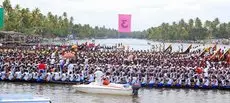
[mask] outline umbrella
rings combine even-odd
[[[62,56],[65,58],[74,58],[75,56],[73,53],[69,52],[67,53],[66,53]]]

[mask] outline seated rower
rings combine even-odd
[[[32,77],[34,81],[38,79],[38,73],[37,72],[33,72],[32,75]]]
[[[6,73],[7,72],[3,71],[1,73],[1,80],[5,80],[6,78]]]
[[[155,77],[154,79],[152,75],[150,78],[150,80],[148,84],[149,87],[153,87],[155,83]]]
[[[138,81],[137,78],[138,77],[133,77],[132,80],[132,84],[131,82],[132,85]]]
[[[80,82],[80,74],[75,74],[76,78],[76,82]]]
[[[70,71],[69,79],[72,83],[73,82],[75,78],[74,74],[71,72]]]
[[[191,87],[191,79],[189,78],[188,77],[185,81],[185,83],[186,85],[184,86],[188,88]]]
[[[168,78],[167,85],[167,87],[171,87],[173,83],[173,80],[170,78]]]
[[[10,81],[14,80],[14,74],[11,72],[9,72],[9,74],[8,78]]]
[[[147,78],[146,77],[142,77],[141,80],[141,85],[142,87],[146,86],[147,82]]]
[[[47,83],[48,82],[52,80],[52,76],[50,72],[48,72],[46,78]]]
[[[60,73],[56,72],[54,74],[54,79],[55,81],[59,81],[61,77]]]
[[[84,75],[82,74],[80,74],[80,83],[84,83]]]
[[[33,75],[30,71],[29,73],[29,77],[31,81],[33,79]]]
[[[25,74],[24,75],[23,80],[28,81],[30,80],[28,71],[27,71],[23,73]]]
[[[200,87],[200,79],[196,77],[195,78],[195,86],[193,87],[198,88]]]
[[[93,82],[94,80],[94,74],[90,74],[89,77],[89,82]]]
[[[224,77],[221,79],[221,85],[222,87],[226,87],[226,81]]]
[[[64,73],[62,75],[61,81],[66,81],[67,79],[67,75],[68,74]]]
[[[212,79],[211,85],[212,83],[212,88],[217,88],[218,86],[218,81],[216,78]]]
[[[182,85],[182,80],[183,79],[179,78],[176,80],[177,84],[176,82],[176,87],[181,87]]]
[[[159,78],[159,81],[157,85],[159,87],[163,87],[164,85],[164,79],[163,78]]]
[[[39,72],[37,80],[35,81],[39,82],[43,82],[43,81],[45,77],[41,74]]]
[[[206,77],[205,76],[203,88],[208,88],[209,87],[209,83],[210,83],[208,78]]]
[[[18,80],[22,80],[22,75],[21,71],[17,71],[15,74],[16,76],[17,81]]]

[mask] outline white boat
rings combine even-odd
[[[94,83],[91,83],[87,85],[74,85],[73,87],[78,91],[88,93],[104,94],[119,95],[133,95],[132,91],[133,93],[133,91],[131,86],[125,86],[121,84],[117,84],[111,83],[108,85],[98,85]]]
[[[0,94],[0,103],[51,103],[51,100],[49,98],[41,96],[26,95],[24,94]]]

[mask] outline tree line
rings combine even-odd
[[[14,7],[13,8],[9,0],[5,0],[2,4],[5,11],[4,14],[4,21],[5,25],[3,30],[8,31],[13,31],[20,32],[28,34],[36,34],[41,35],[44,37],[67,37],[70,33],[80,38],[118,38],[116,37],[123,38],[138,38],[158,40],[200,40],[216,38],[230,38],[230,22],[226,23],[221,23],[217,17],[212,21],[207,20],[203,23],[198,17],[194,19],[189,19],[187,23],[183,18],[178,22],[173,22],[172,24],[166,23],[162,23],[161,26],[148,28],[147,30],[141,31],[135,31],[131,33],[119,33],[116,29],[106,28],[105,26],[101,27],[97,26],[93,27],[88,24],[80,25],[82,24],[74,24],[74,17],[69,17],[65,11],[61,16],[56,15],[49,11],[46,15],[42,14],[39,8],[35,8],[33,11],[28,8],[22,8],[19,4]]]
[[[129,35],[118,33],[119,32],[115,29],[106,28],[105,26],[101,27],[97,26],[93,27],[88,24],[83,25],[79,24],[74,24],[74,18],[72,17],[68,17],[67,13],[65,12],[60,16],[56,15],[51,12],[48,12],[47,15],[42,14],[39,8],[35,8],[34,10],[30,10],[29,8],[23,8],[18,4],[14,7],[13,8],[9,0],[5,0],[2,4],[3,7],[5,12],[4,13],[4,25],[5,23],[3,30],[8,31],[13,31],[20,32],[28,34],[36,34],[41,35],[44,37],[66,37],[70,34],[72,34],[80,38],[111,38],[124,37],[143,38],[142,33],[143,32],[133,32],[132,35]]]
[[[211,39],[216,38],[214,39],[226,38],[230,38],[230,22],[226,23],[220,23],[220,22],[218,18],[216,18],[212,21],[207,20],[203,23],[198,17],[194,19],[189,19],[188,22],[185,22],[184,19],[182,19],[178,22],[173,22],[172,24],[166,23],[162,23],[160,26],[156,27],[152,27],[148,29],[147,30],[147,38],[151,39],[160,40],[198,40]]]

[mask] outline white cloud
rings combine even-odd
[[[183,18],[186,20],[190,18],[200,17],[203,20],[209,19],[210,20],[214,19],[214,18],[219,16],[220,20],[226,21],[230,20],[230,15],[228,12],[230,8],[230,0],[11,0],[13,5],[19,4],[23,7],[27,7],[32,9],[36,7],[40,8],[43,13],[47,13],[49,10],[55,14],[61,15],[65,10],[68,14],[68,16],[73,16],[76,23],[87,24],[94,26],[98,25],[99,27],[104,25],[111,28],[117,28],[117,15],[121,13],[125,13],[132,14],[132,24],[133,30],[141,30],[146,29],[152,26],[157,26],[164,22],[168,22],[177,21]]]

